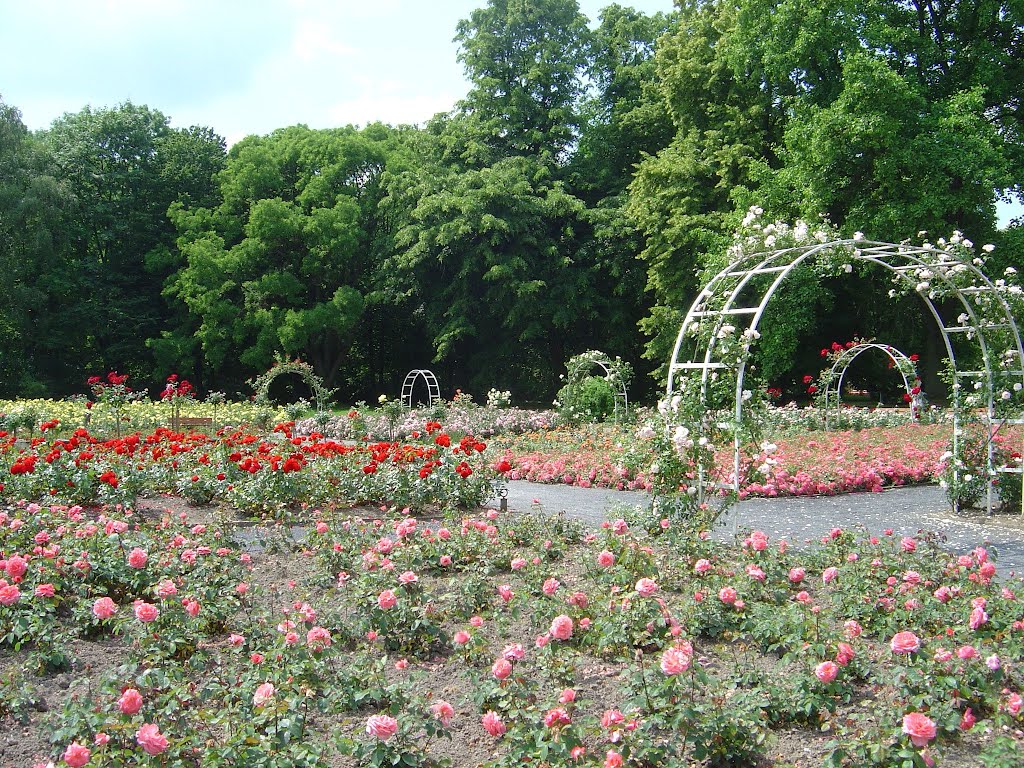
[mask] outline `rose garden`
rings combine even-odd
[[[1021,516],[1021,348],[1015,324],[1021,296],[1011,276],[979,284],[971,245],[960,240],[920,249],[912,266],[890,263],[899,290],[915,292],[936,309],[963,302],[959,324],[942,320],[949,361],[949,406],[923,404],[913,357],[861,338],[823,348],[821,374],[807,373],[805,403],[778,406],[770,387],[756,380],[757,322],[787,269],[811,253],[819,274],[844,274],[856,260],[906,254],[855,238],[821,248],[827,234],[760,222],[753,211],[730,264],[700,295],[682,325],[663,402],[648,409],[628,402],[629,366],[594,351],[572,358],[555,411],[510,408],[508,392],[492,391],[480,405],[466,392],[416,408],[396,398],[330,411],[327,393],[302,362],[280,359],[246,404],[200,393],[174,375],[155,403],[115,372],[90,378],[87,399],[0,402],[0,761],[10,766],[516,766],[1019,766],[1024,749],[1024,610],[1019,579],[997,571],[998,553],[981,545],[954,553],[926,529],[907,537],[841,520],[819,542],[786,541],[769,530],[743,530],[726,542],[709,536],[726,507],[742,498],[874,492],[908,484],[941,483],[954,514],[983,514],[1012,526]],[[496,501],[504,482],[516,480],[647,491],[651,504],[620,507],[598,527],[545,511],[502,511]],[[904,407],[880,409],[841,406],[847,359],[877,348],[889,354],[906,390]],[[304,376],[317,402],[277,407],[266,398],[270,381],[282,373]]]

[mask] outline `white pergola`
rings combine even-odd
[[[740,436],[738,426],[742,424],[747,356],[721,357],[727,325],[756,339],[758,326],[772,297],[793,271],[826,258],[838,272],[851,271],[854,263],[867,263],[882,266],[919,295],[936,322],[955,375],[953,391],[954,413],[959,415],[964,383],[986,392],[982,410],[991,435],[1003,425],[1024,423],[1023,419],[999,417],[994,388],[1024,381],[1024,355],[1019,328],[1003,292],[1005,287],[996,285],[974,264],[940,248],[869,241],[861,239],[843,239],[741,255],[711,279],[690,306],[679,332],[669,366],[667,390],[670,398],[685,383],[699,377],[700,396],[707,402],[710,384],[725,375],[735,375],[733,472],[731,482],[723,483],[707,477],[700,466],[700,493],[714,489],[740,491]],[[1022,472],[1020,467],[994,466],[991,438],[988,453],[988,509],[992,509],[992,482],[1000,472]],[[965,358],[972,347],[982,364],[969,371],[958,364],[957,347]],[[958,455],[959,419],[954,417],[954,455]],[[948,304],[953,306],[957,316],[949,320]]]

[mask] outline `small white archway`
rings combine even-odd
[[[829,429],[829,421],[832,408],[840,409],[841,403],[843,382],[848,369],[861,354],[873,350],[879,350],[889,357],[903,381],[903,388],[909,401],[911,420],[919,419],[922,400],[919,394],[915,394],[912,379],[908,377],[908,371],[913,372],[915,381],[920,379],[916,374],[916,366],[913,360],[895,347],[874,342],[861,342],[845,349],[837,356],[826,377],[826,384],[823,396],[823,406],[825,429]]]
[[[437,379],[433,372],[427,369],[413,369],[407,375],[403,383],[401,397],[404,406],[411,409],[413,405],[412,399],[414,387],[419,379],[423,380],[427,387],[428,397],[428,407],[433,405],[435,401],[440,400],[440,393],[439,384]]]

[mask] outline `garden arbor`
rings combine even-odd
[[[422,379],[427,388],[428,396],[428,407],[433,405],[435,401],[440,400],[440,392],[438,380],[433,372],[427,369],[412,369],[406,376],[402,386],[401,399],[404,406],[411,409],[413,405],[413,391],[418,380]]]
[[[887,356],[902,379],[904,392],[910,405],[910,411],[912,419],[920,418],[920,395],[914,392],[914,382],[918,380],[916,365],[911,358],[895,347],[874,342],[861,342],[843,349],[835,358],[834,362],[822,378],[824,384],[822,396],[825,428],[829,429],[830,412],[832,407],[839,408],[841,404],[843,382],[848,369],[861,354],[874,350],[879,350]]]
[[[991,435],[1004,424],[1024,423],[1020,418],[1024,396],[1024,351],[1014,313],[1021,307],[1021,289],[999,280],[993,282],[982,272],[969,243],[956,234],[950,244],[919,246],[868,241],[859,235],[849,239],[831,239],[823,233],[809,233],[805,224],[792,227],[781,223],[755,229],[730,249],[730,263],[707,282],[688,310],[676,340],[668,372],[668,397],[681,419],[690,419],[703,434],[731,434],[733,445],[733,471],[725,477],[709,477],[703,466],[698,466],[698,488],[703,497],[709,490],[739,491],[741,480],[741,446],[744,438],[745,404],[752,396],[746,377],[752,350],[761,334],[757,328],[773,296],[796,270],[812,268],[821,276],[851,273],[855,264],[877,265],[891,272],[898,292],[916,292],[938,325],[951,371],[954,409],[952,499],[961,485],[971,480],[972,466],[962,463],[963,423],[978,414],[986,427],[986,458],[979,470],[986,473],[988,509],[992,509],[992,483],[1000,471],[1021,473],[1021,467],[996,466]]]
[[[256,403],[270,403],[269,393],[270,387],[274,380],[281,375],[292,374],[299,375],[310,389],[315,401],[317,414],[324,414],[327,409],[327,403],[331,395],[331,390],[327,389],[322,378],[315,373],[311,365],[301,360],[288,360],[283,357],[277,356],[271,368],[252,381]]]

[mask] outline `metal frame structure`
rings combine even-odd
[[[862,342],[846,349],[838,356],[833,364],[828,377],[829,384],[824,393],[824,415],[825,429],[829,430],[829,417],[833,391],[835,396],[835,406],[837,410],[841,404],[842,390],[842,384],[849,366],[863,353],[875,349],[880,350],[890,358],[903,379],[904,389],[910,400],[910,409],[912,420],[917,412],[911,383],[906,374],[906,368],[915,368],[912,359],[895,347],[874,342]],[[842,368],[837,379],[835,374],[841,364]],[[830,382],[835,382],[834,388]]]
[[[619,379],[617,388],[613,386],[614,410],[614,414],[616,422],[623,421],[628,417],[628,395],[625,384]],[[601,367],[605,374],[604,378],[611,384],[616,378],[612,369],[603,361],[599,359],[590,360],[591,366],[596,365]]]
[[[413,391],[416,381],[422,377],[427,386],[428,394],[428,407],[433,405],[436,400],[440,400],[440,393],[439,384],[437,379],[433,372],[427,369],[413,369],[407,375],[403,383],[401,397],[404,406],[411,409],[413,407],[412,400]]]
[[[772,251],[743,254],[714,276],[698,295],[687,312],[675,344],[668,373],[667,392],[670,400],[680,379],[700,375],[700,396],[707,402],[710,383],[722,373],[733,372],[736,377],[734,405],[734,454],[732,483],[716,483],[714,478],[706,479],[703,465],[698,468],[701,495],[710,487],[740,491],[740,426],[743,420],[743,395],[747,358],[725,361],[715,354],[724,325],[736,323],[737,331],[747,317],[746,331],[754,334],[772,297],[792,272],[822,256],[838,256],[848,264],[856,262],[880,265],[916,290],[938,325],[954,374],[954,414],[960,414],[961,380],[987,389],[987,402],[984,411],[990,436],[1004,424],[1024,423],[1022,419],[997,419],[993,390],[995,362],[1001,359],[1005,368],[997,371],[1024,385],[1024,348],[1012,311],[999,290],[973,263],[961,260],[947,251],[932,247],[869,241],[857,238],[807,244]],[[965,370],[958,368],[953,336],[977,345],[983,369]],[[988,510],[992,510],[992,483],[999,472],[1022,473],[1021,467],[995,467],[991,438],[988,442]],[[955,324],[944,320],[941,299],[950,300],[961,312]],[[956,456],[960,431],[959,416],[954,416],[953,451]],[[931,284],[941,287],[933,294]]]

